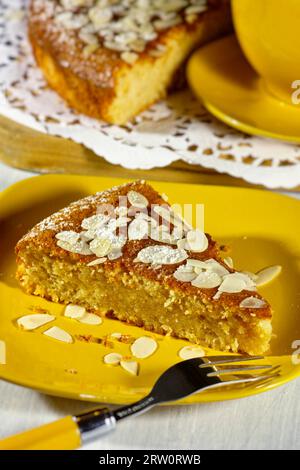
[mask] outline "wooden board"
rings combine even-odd
[[[25,170],[43,173],[61,173],[95,175],[113,176],[127,178],[146,178],[154,180],[180,182],[195,184],[206,184],[257,187],[248,183],[241,179],[218,173],[213,170],[206,169],[197,165],[189,165],[179,160],[164,168],[158,168],[150,170],[129,170],[117,165],[112,165],[83,146],[70,140],[51,136],[38,132],[17,123],[0,115],[0,160],[10,166]],[[300,190],[299,186],[296,190]]]

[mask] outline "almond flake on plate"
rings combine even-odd
[[[87,266],[91,267],[94,266],[99,265],[104,263],[107,259],[106,257],[100,257],[102,258],[98,258],[88,263]]]
[[[116,332],[112,333],[111,332],[110,336],[115,339],[121,339],[122,335],[122,333]]]
[[[83,317],[86,313],[86,309],[83,307],[76,305],[69,304],[65,309],[64,314],[64,316],[70,318],[75,319],[79,319]]]
[[[242,308],[249,308],[258,309],[266,307],[266,302],[261,299],[252,296],[252,297],[245,298],[240,304],[239,306]]]
[[[6,345],[5,341],[1,340],[0,341],[0,365],[5,365],[6,363]]]
[[[201,357],[205,356],[205,352],[201,347],[193,346],[186,346],[182,348],[181,348],[178,353],[179,357],[185,360],[194,358]]]
[[[282,267],[278,265],[274,266],[268,267],[256,273],[257,277],[256,281],[256,285],[259,287],[263,286],[271,282],[281,273],[282,269]]]
[[[201,273],[192,281],[192,285],[195,287],[202,288],[214,288],[219,286],[222,282],[222,278],[216,273],[208,271],[206,271]]]
[[[62,329],[58,327],[54,326],[47,330],[42,333],[47,336],[62,342],[69,343],[73,343],[73,339],[71,335],[69,333]]]
[[[146,197],[139,193],[135,191],[132,190],[127,193],[128,200],[132,206],[139,208],[145,208],[147,207],[149,203]]]
[[[122,360],[122,355],[118,353],[109,353],[105,355],[103,359],[103,362],[108,365],[119,365],[121,360]]]
[[[17,325],[21,328],[28,331],[33,330],[53,321],[56,317],[54,315],[46,314],[30,314],[21,317],[17,319]]]
[[[134,361],[121,360],[120,363],[121,367],[126,371],[133,375],[137,376],[139,367],[138,362]]]
[[[84,316],[78,319],[79,322],[85,324],[94,325],[98,325],[102,324],[103,320],[101,317],[95,314],[91,313],[86,313]]]
[[[152,355],[156,350],[158,346],[156,341],[152,338],[145,336],[144,336],[135,340],[133,344],[131,346],[131,351],[133,355],[137,358],[142,359],[146,358]]]

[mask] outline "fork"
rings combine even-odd
[[[271,380],[280,374],[280,367],[267,364],[252,365],[251,361],[265,359],[260,356],[253,357],[234,355],[227,356],[214,356],[190,359],[176,364],[167,369],[157,380],[149,395],[133,404],[112,410],[105,407],[74,416],[68,416],[57,421],[5,439],[0,442],[0,450],[69,450],[74,449],[115,429],[119,421],[134,415],[144,413],[156,405],[169,402],[173,402],[198,392],[218,387],[240,384],[250,384],[260,385]]]

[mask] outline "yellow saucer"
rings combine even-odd
[[[189,61],[187,69],[188,80],[195,93],[211,113],[227,124],[246,133],[296,142],[300,142],[300,106],[286,104],[278,100],[267,92],[260,78],[245,58],[234,35],[232,35],[214,42],[196,51]],[[293,91],[291,87],[291,96]]]
[[[38,390],[48,394],[98,402],[130,403],[146,395],[160,374],[168,367],[180,360],[178,353],[182,347],[191,344],[184,341],[152,334],[139,328],[106,318],[100,326],[85,325],[63,316],[64,307],[37,297],[26,295],[20,288],[15,278],[15,260],[14,247],[19,238],[38,221],[74,200],[124,182],[119,179],[81,176],[49,175],[25,180],[0,193],[0,294],[1,303],[0,322],[0,340],[5,341],[7,350],[7,364],[0,364],[0,378]],[[153,186],[160,192],[168,194],[171,202],[180,204],[191,203],[195,207],[197,203],[205,203],[205,228],[220,242],[231,246],[237,269],[256,271],[265,266],[279,264],[284,268],[281,276],[261,291],[274,308],[274,337],[271,343],[271,352],[266,359],[269,363],[282,366],[281,375],[273,378],[270,383],[259,386],[235,387],[204,392],[188,398],[181,403],[204,402],[238,398],[272,389],[300,375],[300,350],[297,357],[294,341],[300,340],[300,304],[299,300],[300,270],[299,258],[300,248],[300,201],[269,192],[237,188],[154,182]],[[79,340],[78,335],[91,335],[100,339],[116,331],[137,338],[143,335],[149,335],[157,339],[158,350],[149,358],[140,361],[140,372],[138,376],[132,376],[120,367],[107,366],[103,362],[104,355],[112,351],[128,356],[130,352],[129,344],[111,340],[113,350],[106,344],[88,343]],[[21,331],[16,325],[16,319],[32,312],[33,307],[46,310],[58,317],[54,322],[31,332]],[[53,325],[60,326],[75,337],[74,344],[66,344],[45,336],[41,333]],[[207,354],[221,354],[220,352],[206,349]],[[296,354],[293,362],[292,353]]]

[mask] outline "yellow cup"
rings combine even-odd
[[[248,60],[262,79],[268,91],[282,101],[292,104],[294,90],[300,83],[300,0],[232,0],[233,17],[237,36],[243,51]]]

